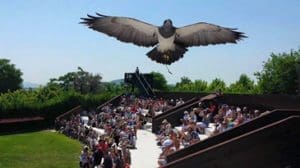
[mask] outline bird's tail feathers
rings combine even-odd
[[[180,45],[175,45],[175,51],[169,50],[165,52],[160,52],[156,47],[149,52],[147,54],[148,57],[154,61],[155,61],[162,64],[169,65],[183,57],[185,52],[189,50],[184,47]]]

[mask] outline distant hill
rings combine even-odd
[[[119,85],[122,83],[124,83],[124,79],[118,79],[110,81],[110,83],[113,83]]]
[[[39,84],[30,82],[23,82],[22,86],[23,84],[23,88],[37,88],[42,85]]]

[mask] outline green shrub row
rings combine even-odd
[[[75,107],[76,106],[81,105],[85,109],[89,109],[94,108],[108,100],[117,95],[117,93],[105,92],[98,94],[91,94],[83,95],[77,92],[73,91],[65,91],[58,88],[49,88],[45,87],[34,90],[18,90],[14,92],[10,92],[0,95],[0,118],[17,118],[26,117],[41,116],[48,120],[52,120],[59,115]]]

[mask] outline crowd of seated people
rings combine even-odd
[[[147,121],[147,117],[152,117],[155,113],[164,111],[176,105],[176,103],[172,104],[171,100],[156,99],[148,98],[139,98],[132,95],[127,96],[123,96],[118,106],[114,106],[111,104],[106,105],[97,112],[94,110],[77,115],[71,116],[69,120],[61,119],[56,121],[56,128],[62,133],[68,136],[79,140],[85,144],[80,156],[80,167],[87,168],[94,167],[113,168],[125,168],[130,167],[131,161],[129,148],[133,149],[136,148],[137,133],[137,129],[143,128],[143,126]],[[98,133],[100,129],[102,132]],[[83,118],[89,118],[86,120]]]
[[[200,107],[194,108],[190,111],[184,111],[184,115],[182,116],[181,121],[182,125],[177,127],[170,124],[167,120],[163,120],[161,124],[160,129],[157,136],[157,142],[160,147],[161,145],[162,152],[159,157],[158,162],[159,166],[161,167],[166,164],[166,156],[182,148],[184,148],[205,139],[209,137],[223,132],[235,127],[256,117],[257,117],[263,114],[258,110],[249,109],[246,107],[241,108],[224,104],[219,105],[219,104],[210,102],[212,103],[206,104],[199,104]]]

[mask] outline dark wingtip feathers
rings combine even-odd
[[[239,29],[235,28],[229,28],[233,33],[236,40],[237,41],[245,39],[243,38],[249,38],[244,34],[246,33],[237,31]]]
[[[98,17],[94,16],[87,14],[87,16],[91,19],[98,19],[96,18]]]
[[[102,17],[109,17],[107,16],[96,12],[96,15]]]
[[[246,33],[235,31],[234,30],[234,34],[236,41],[239,41],[244,39],[245,38],[249,38],[244,34]]]
[[[107,16],[97,13],[96,14],[97,16],[94,16],[87,14],[87,18],[79,18],[83,21],[79,22],[79,24],[84,24],[89,26],[93,24],[95,21],[95,20],[99,19],[103,17],[107,17]],[[97,17],[98,15],[100,17]]]

